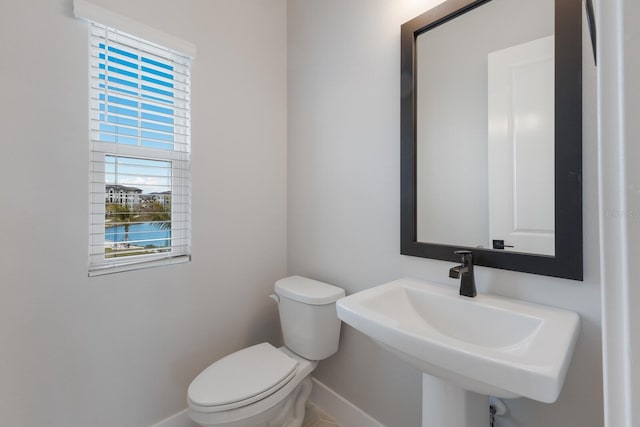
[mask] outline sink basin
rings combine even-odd
[[[574,312],[492,295],[480,294],[474,298],[460,296],[456,288],[410,279],[400,279],[340,299],[337,303],[338,317],[412,365],[426,373],[447,380],[464,389],[478,393],[504,398],[526,397],[546,403],[554,402],[560,393],[579,331],[579,316]]]

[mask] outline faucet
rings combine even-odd
[[[473,256],[471,251],[465,250],[454,251],[455,254],[462,256],[460,265],[453,267],[449,270],[449,278],[461,278],[459,294],[468,297],[475,297],[477,293],[475,282],[473,267]]]

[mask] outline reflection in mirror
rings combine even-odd
[[[582,263],[582,0],[448,0],[401,26],[401,254],[457,262],[454,250],[472,250],[475,265],[581,280],[583,276]]]
[[[554,226],[554,0],[493,0],[446,23],[421,34],[416,39],[416,122],[417,241],[550,255],[555,251]]]

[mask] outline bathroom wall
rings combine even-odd
[[[197,44],[198,52],[192,73],[193,211],[193,259],[192,263],[92,278],[87,277],[88,128],[87,25],[73,17],[71,0],[0,1],[0,77],[2,81],[0,181],[4,190],[0,223],[0,427],[138,427],[150,425],[186,407],[186,388],[193,377],[213,360],[249,344],[280,339],[276,308],[268,296],[275,280],[286,275],[286,1],[282,0],[183,0],[95,0],[99,4]]]
[[[290,274],[301,274],[341,286],[352,293],[404,276],[409,276],[457,286],[457,282],[446,275],[451,263],[399,255],[399,174],[400,24],[435,5],[439,0],[328,0],[320,1],[288,0],[288,268]],[[601,361],[597,169],[595,115],[595,73],[588,38],[584,39],[584,137],[583,152],[585,281],[580,282],[485,268],[477,268],[477,281],[479,290],[578,311],[581,317],[581,333],[563,391],[555,404],[544,404],[525,399],[507,401],[510,413],[495,424],[500,427],[574,426],[599,427],[603,426]],[[340,352],[321,363],[316,374],[318,379],[386,425],[408,427],[421,425],[421,381],[419,373],[374,344],[366,336],[344,326]]]

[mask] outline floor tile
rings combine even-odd
[[[338,423],[329,415],[311,403],[307,403],[306,408],[305,416],[302,427],[340,427]]]

